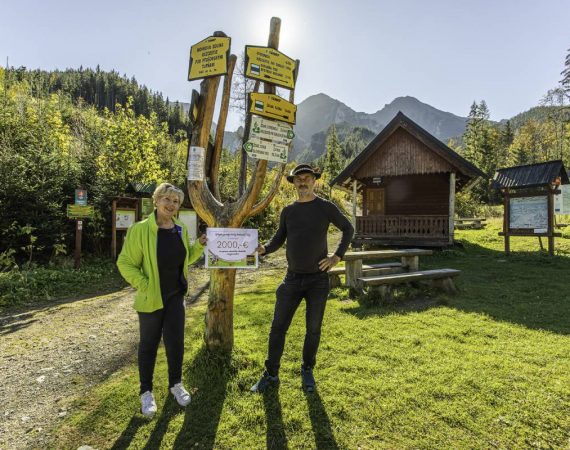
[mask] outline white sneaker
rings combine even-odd
[[[157,411],[157,406],[153,395],[151,391],[147,391],[140,396],[141,402],[141,412],[144,416],[148,418],[152,418]]]
[[[169,390],[174,396],[179,405],[183,407],[187,406],[191,401],[191,397],[182,384],[183,383],[177,383]]]

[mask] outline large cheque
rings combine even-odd
[[[207,228],[206,268],[258,268],[258,256],[256,250],[258,243],[258,229],[226,228]]]

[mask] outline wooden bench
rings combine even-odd
[[[391,299],[391,287],[394,285],[415,282],[421,282],[428,281],[430,284],[442,289],[448,293],[455,293],[457,290],[452,279],[460,274],[460,271],[455,269],[436,269],[432,270],[428,270],[368,277],[362,277],[358,279],[359,283],[363,286],[378,292],[383,301]]]
[[[391,262],[387,263],[363,265],[362,272],[368,276],[375,276],[402,272],[408,268],[405,265],[399,262]],[[342,286],[340,275],[346,275],[346,267],[336,267],[328,271],[330,284],[331,288],[339,287]]]
[[[486,219],[484,218],[459,218],[454,220],[455,228],[460,229],[469,228],[476,229],[480,229],[482,228],[487,224],[485,223]]]

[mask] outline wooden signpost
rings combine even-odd
[[[188,180],[188,192],[194,209],[200,217],[209,227],[230,228],[239,228],[247,218],[258,214],[268,206],[278,190],[285,168],[285,164],[281,164],[274,169],[275,177],[265,198],[260,196],[265,181],[268,161],[259,158],[249,180],[245,179],[245,170],[240,177],[240,184],[247,185],[233,200],[226,200],[221,197],[218,178],[224,132],[228,112],[233,73],[237,56],[230,55],[227,73],[225,77],[219,115],[213,144],[209,145],[218,88],[220,83],[221,76],[208,77],[201,82],[199,97],[192,102],[196,107],[195,115],[192,119],[192,127],[189,147],[201,147],[208,153],[206,160],[210,161],[205,170],[204,180]],[[210,269],[210,287],[204,339],[209,350],[230,351],[233,346],[233,304],[236,269]],[[281,20],[272,17],[267,48],[259,47],[251,47],[259,50],[250,50],[247,56],[248,75],[264,82],[264,94],[275,95],[275,84],[290,88],[289,103],[293,104],[295,80],[298,72],[298,61],[294,61],[277,51],[279,40]],[[214,37],[226,37],[223,32],[215,32]],[[260,83],[256,83],[256,92]]]
[[[92,218],[94,214],[94,210],[93,206],[87,206],[87,191],[80,189],[76,189],[75,194],[75,204],[67,204],[67,217],[76,220],[75,235],[74,266],[77,270],[80,266],[83,222],[83,218]]]

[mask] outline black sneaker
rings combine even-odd
[[[312,368],[310,367],[306,367],[302,364],[301,369],[302,383],[303,389],[307,392],[313,392],[315,389],[315,380],[312,372]]]
[[[265,370],[262,376],[257,383],[250,388],[250,392],[256,392],[263,393],[266,389],[270,387],[275,386],[279,383],[279,376],[272,376]]]

